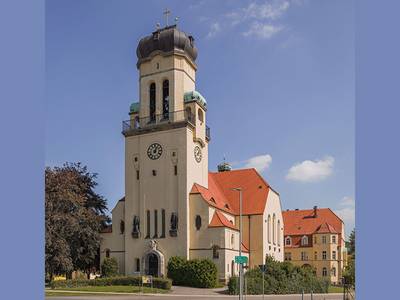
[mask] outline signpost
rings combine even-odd
[[[247,257],[243,259],[242,252],[242,203],[242,189],[240,188],[234,188],[231,190],[240,192],[239,193],[239,256],[237,257],[240,257],[239,260],[243,260],[245,259],[247,263]],[[239,300],[243,300],[243,262],[239,262]],[[235,259],[236,261],[236,256]]]
[[[153,287],[153,277],[150,275],[143,275],[142,278],[142,294],[143,292],[143,285],[146,284],[150,284],[152,289]]]
[[[235,263],[242,264],[244,264],[248,262],[248,257],[244,256],[235,256]]]

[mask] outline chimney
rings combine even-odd
[[[317,206],[315,206],[313,207],[314,213],[314,218],[318,217],[317,216]]]

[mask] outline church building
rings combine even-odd
[[[279,194],[261,176],[255,169],[232,170],[226,162],[219,165],[217,172],[208,172],[208,146],[211,141],[210,130],[206,123],[207,101],[196,89],[197,51],[193,38],[173,25],[158,29],[140,40],[136,52],[138,60],[140,102],[130,105],[130,119],[123,122],[122,133],[125,139],[125,197],[118,202],[112,211],[112,226],[103,231],[100,253],[101,262],[106,257],[116,257],[120,274],[149,274],[155,276],[166,276],[168,259],[173,256],[181,256],[187,259],[208,258],[217,265],[220,280],[227,280],[230,276],[238,274],[239,267],[235,262],[235,256],[239,255],[239,247],[247,258],[249,268],[262,264],[266,256],[270,255],[283,262],[284,253],[283,242],[284,225]],[[243,242],[239,246],[239,191],[233,189],[242,189],[242,218]]]

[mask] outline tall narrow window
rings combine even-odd
[[[336,260],[336,251],[332,251],[332,259],[335,260]]]
[[[136,272],[140,272],[140,259],[138,258],[136,258]]]
[[[156,118],[156,87],[155,83],[152,83],[150,86],[149,92],[150,100],[149,106],[150,112],[150,122],[155,122]]]
[[[162,103],[163,111],[163,118],[165,119],[169,119],[169,82],[168,80],[164,80],[163,83],[163,99]]]
[[[176,176],[178,172],[177,165],[175,165],[174,168],[174,175]]]
[[[268,244],[269,243],[271,242],[271,219],[270,215],[268,215],[267,226]]]
[[[150,238],[150,212],[148,209],[146,212],[146,238]]]
[[[138,181],[140,177],[139,173],[139,170],[137,170],[136,173],[136,178]]]
[[[322,270],[322,276],[325,276],[323,277],[327,276],[327,269],[325,266]]]
[[[281,227],[280,220],[278,220],[277,227],[277,243],[279,247],[281,243]]]
[[[272,228],[273,242],[274,246],[276,243],[276,217],[274,213],[273,215]]]
[[[158,236],[158,214],[157,210],[154,210],[154,234],[153,238],[157,238]]]
[[[161,219],[162,225],[162,229],[161,238],[165,238],[165,227],[166,229],[165,224],[166,226],[165,221],[165,209],[162,209],[161,213],[162,221]]]

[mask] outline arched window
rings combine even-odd
[[[124,220],[121,220],[120,223],[120,234],[124,234],[125,228],[125,224]]]
[[[190,107],[187,107],[185,111],[185,119],[193,123],[193,115]]]
[[[301,240],[301,245],[303,246],[307,246],[308,244],[308,237],[307,236],[303,236]]]
[[[278,220],[277,227],[277,243],[279,247],[281,243],[281,227],[280,220]]]
[[[198,118],[200,122],[204,122],[204,117],[203,112],[199,107],[198,112]]]
[[[149,90],[149,100],[150,118],[150,122],[155,122],[156,118],[156,87],[155,83],[151,83]]]
[[[169,80],[164,80],[163,83],[163,99],[162,103],[163,111],[163,118],[165,119],[169,119]]]
[[[322,270],[322,276],[326,277],[327,275],[327,269],[325,266]]]
[[[271,243],[271,218],[269,214],[268,216],[267,227],[268,243]]]
[[[290,236],[289,238],[288,236],[285,240],[285,244],[286,246],[290,246],[292,244]]]
[[[272,227],[273,241],[274,246],[276,243],[276,217],[274,213],[273,215],[273,219],[272,223],[273,225]]]
[[[200,215],[196,215],[195,220],[195,226],[197,230],[200,230],[201,226],[201,217]]]
[[[106,255],[106,258],[109,258],[110,256],[110,249],[106,249],[105,251]]]

